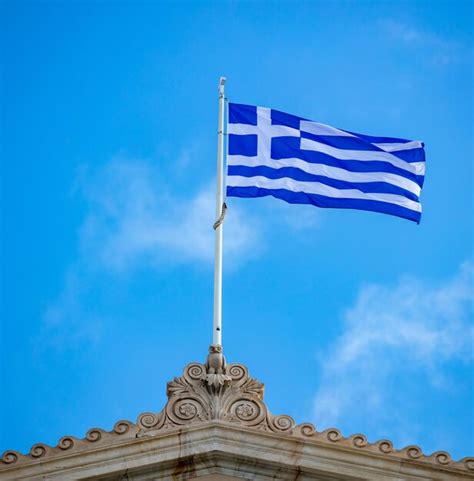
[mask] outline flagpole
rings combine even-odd
[[[215,233],[215,259],[214,282],[214,298],[213,321],[213,345],[222,345],[222,253],[223,231],[223,218],[225,211],[223,184],[224,183],[223,174],[224,144],[224,119],[225,99],[224,88],[226,77],[220,77],[218,90],[219,94],[218,133],[217,153],[216,208],[216,217],[217,221],[214,225]]]

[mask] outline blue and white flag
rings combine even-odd
[[[356,209],[380,212],[405,218],[419,223],[421,215],[420,195],[425,173],[425,159],[424,144],[420,141],[411,141],[399,138],[379,137],[357,134],[267,108],[229,103],[228,124],[228,161],[227,196],[242,197],[254,197],[271,196],[296,204],[311,204],[319,207]]]

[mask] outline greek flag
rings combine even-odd
[[[229,103],[228,122],[228,159],[227,196],[242,197],[254,197],[271,196],[296,204],[311,204],[319,207],[356,209],[380,212],[405,218],[419,223],[421,215],[420,195],[425,173],[425,159],[424,144],[420,141],[410,141],[404,139],[363,135],[339,129],[272,109],[241,104]]]

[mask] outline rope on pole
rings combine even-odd
[[[227,209],[227,206],[225,202],[222,204],[222,208],[221,213],[219,217],[213,225],[213,229],[216,230],[224,221]]]

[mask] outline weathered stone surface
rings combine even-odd
[[[231,479],[319,479],[352,480],[361,479],[384,480],[451,480],[474,479],[474,458],[467,458],[454,462],[447,453],[440,451],[426,457],[418,446],[409,446],[397,451],[387,439],[370,444],[364,435],[358,434],[344,438],[336,428],[318,432],[311,423],[298,424],[288,415],[272,415],[263,401],[264,385],[250,377],[245,366],[238,364],[227,365],[221,352],[212,347],[207,364],[194,363],[187,365],[182,375],[167,384],[168,403],[160,413],[141,413],[136,422],[118,421],[110,433],[96,427],[88,431],[84,439],[66,436],[60,439],[56,448],[36,443],[26,456],[12,450],[5,452],[0,463],[0,480],[78,480],[89,479],[112,480],[200,479],[209,481],[227,476]]]

